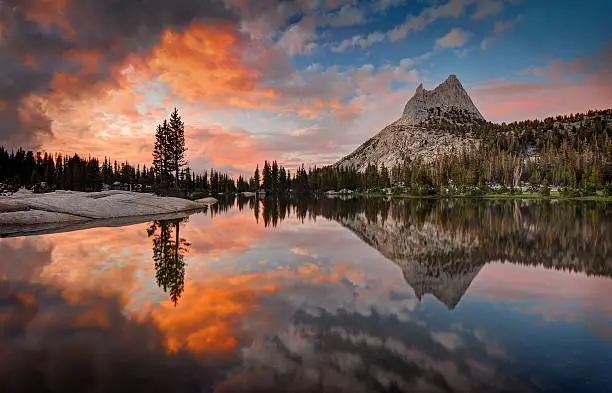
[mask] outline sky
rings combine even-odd
[[[612,107],[612,31],[608,26],[612,2],[605,0],[582,2],[556,0],[173,0],[0,0],[0,145],[73,154],[89,155],[149,165],[155,127],[177,107],[185,122],[189,166],[199,171],[213,167],[235,174],[250,174],[257,163],[274,159],[288,167],[332,164],[396,119],[420,82],[429,90],[455,73],[487,121],[505,122]]]

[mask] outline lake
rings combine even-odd
[[[451,200],[326,199],[315,201],[254,200],[241,198],[224,201],[187,219],[0,239],[0,392],[269,392],[612,392],[612,205],[582,202]]]

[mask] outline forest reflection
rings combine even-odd
[[[180,236],[180,231],[181,225],[187,222],[187,218],[179,219],[159,221],[153,221],[147,229],[147,234],[152,240],[153,259],[155,267],[155,275],[157,284],[163,291],[168,293],[170,299],[176,306],[184,290],[185,274],[185,256],[188,252],[189,243],[185,239]]]
[[[223,200],[212,208],[211,215],[218,214],[235,206],[240,210],[250,208],[256,220],[266,226],[276,226],[287,218],[315,221],[319,217],[338,222],[355,233],[364,241],[380,251],[384,256],[395,261],[408,258],[423,263],[472,263],[481,264],[495,260],[554,268],[597,275],[612,276],[612,204],[578,201],[483,200],[473,199],[409,199],[357,198],[346,200],[321,198],[311,200],[268,198],[258,200],[254,198],[232,197]]]

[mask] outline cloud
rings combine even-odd
[[[463,344],[461,337],[457,333],[443,332],[432,332],[431,336],[433,340],[441,345],[445,348],[450,351],[454,351],[462,346]]]
[[[175,94],[192,103],[198,102],[207,107],[221,107],[230,106],[251,108],[260,106],[261,99],[265,99],[266,95],[273,96],[275,92],[258,89],[258,83],[262,72],[249,66],[243,57],[248,48],[241,43],[231,27],[211,26],[197,23],[192,25],[182,33],[167,32],[161,37],[159,45],[151,50],[151,56],[144,61],[145,68],[135,67],[139,73],[145,72],[148,80],[156,79],[166,84]]]
[[[38,242],[30,238],[21,238],[7,242],[0,242],[0,255],[3,256],[0,262],[0,281],[25,281],[35,279],[41,273],[43,268],[52,261],[53,245],[47,242]]]
[[[492,42],[504,34],[513,30],[518,23],[523,21],[523,15],[519,15],[512,19],[504,21],[499,21],[494,24],[491,34],[485,38],[481,42],[481,49],[487,49],[491,46]]]
[[[391,42],[396,42],[405,38],[410,34],[416,31],[421,31],[439,19],[448,18],[456,18],[462,15],[466,7],[477,1],[475,0],[451,0],[444,4],[439,4],[428,7],[424,9],[417,15],[408,15],[402,23],[397,25],[387,32],[376,31],[368,34],[360,34],[344,40],[337,44],[332,46],[332,51],[339,52],[343,52],[351,48],[358,46],[363,49],[369,47],[386,39]],[[398,5],[402,2],[390,0],[377,3],[379,7],[385,8],[394,5]],[[378,6],[374,5],[375,9]]]
[[[533,82],[516,82],[504,80],[492,81],[475,86],[470,94],[482,113],[488,120],[500,122],[507,122],[547,117],[571,113],[586,112],[593,109],[604,109],[609,108],[612,94],[612,84],[610,80],[600,81],[600,76],[592,76],[588,81]]]
[[[358,46],[364,49],[371,46],[376,43],[384,41],[385,37],[385,34],[380,32],[373,32],[366,36],[360,35],[356,35],[349,39],[345,39],[338,44],[331,47],[332,52],[344,52],[349,49],[353,47]]]
[[[557,59],[552,59],[544,67],[535,67],[522,71],[521,74],[533,75],[547,78],[548,80],[563,81],[574,81],[578,78],[582,79],[586,82],[600,82],[604,84],[612,83],[612,73],[609,68],[609,63],[612,59],[612,46],[608,45],[600,50],[591,57],[584,57],[565,60]]]
[[[323,19],[321,24],[324,26],[339,27],[352,26],[364,23],[366,20],[365,15],[363,9],[359,8],[352,4],[344,4],[340,9],[334,12],[327,14]]]
[[[205,1],[180,0],[171,5],[167,2],[154,0],[147,2],[147,12],[142,12],[142,3],[133,0],[122,2],[120,6],[100,0],[50,2],[45,0],[5,0],[0,10],[0,22],[3,39],[0,54],[0,100],[4,102],[0,127],[0,142],[9,144],[40,145],[39,137],[50,137],[52,122],[45,112],[44,104],[36,102],[47,95],[58,92],[58,86],[52,82],[59,75],[70,75],[70,91],[88,92],[95,95],[100,87],[113,86],[116,72],[131,54],[147,52],[157,43],[166,29],[182,30],[195,20],[203,19],[212,24],[221,23],[237,25],[237,18],[225,7],[215,0]],[[93,68],[91,62],[81,53],[95,54],[99,66]]]
[[[374,34],[377,39],[383,33],[389,42],[397,42],[403,40],[412,33],[423,30],[435,22],[441,19],[457,18],[463,15],[466,9],[470,6],[477,4],[477,9],[473,16],[474,19],[480,19],[489,16],[498,14],[503,8],[503,1],[497,0],[449,0],[440,4],[435,4],[423,9],[416,15],[412,14],[408,15],[403,22],[395,26],[391,29],[385,32],[375,32],[368,34],[356,35],[350,39],[349,38],[334,46],[340,48],[344,51],[352,47],[361,46],[362,49],[383,41],[383,39],[370,40],[364,39]],[[373,5],[374,10],[383,11],[390,7],[402,4],[404,0],[382,0]],[[512,4],[519,0],[510,0]]]
[[[493,16],[497,15],[502,12],[504,5],[504,0],[487,0],[478,2],[477,8],[475,12],[472,16],[472,19],[481,19],[485,18],[489,16]]]
[[[471,36],[471,32],[458,28],[453,28],[444,36],[436,39],[436,47],[454,48],[463,46],[467,42]]]
[[[308,18],[304,18],[299,22],[292,25],[282,33],[281,37],[278,42],[278,46],[284,50],[290,55],[303,54],[308,54],[317,48],[317,43],[313,42],[318,38],[315,29],[316,27],[314,19]]]
[[[567,60],[552,59],[545,67],[535,67],[529,70],[528,73],[538,76],[543,76],[548,78],[557,80],[561,79],[570,78],[576,75],[583,75],[588,72],[593,60],[581,58],[575,58],[577,59]]]
[[[402,24],[396,26],[387,32],[387,38],[392,42],[396,42],[405,38],[414,31],[421,31],[439,19],[450,18],[456,18],[462,15],[467,6],[473,4],[476,0],[451,0],[444,4],[436,5],[426,8],[417,15],[409,15]]]
[[[194,167],[205,168],[209,166],[229,168],[241,171],[250,171],[256,162],[262,162],[269,157],[272,153],[269,148],[259,139],[245,130],[235,128],[233,129],[226,129],[219,125],[214,126],[188,126],[186,132],[186,136],[190,142],[191,150],[189,154],[191,163]],[[198,162],[202,160],[206,162]]]

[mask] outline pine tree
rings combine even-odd
[[[168,184],[170,175],[169,168],[168,139],[167,124],[165,119],[163,125],[158,125],[155,136],[155,142],[153,154],[153,169],[155,177],[156,191],[158,194],[166,191]]]
[[[263,187],[266,193],[270,193],[272,190],[272,183],[273,183],[271,166],[270,165],[267,160],[264,162],[263,173]]]
[[[276,194],[278,192],[279,184],[279,169],[276,160],[274,160],[271,167],[271,186],[272,192]]]
[[[258,165],[257,165],[255,170],[253,180],[254,178],[255,189],[252,191],[258,191],[260,186],[260,174],[259,170]]]
[[[187,163],[185,158],[185,154],[187,150],[185,143],[184,124],[176,108],[175,108],[170,117],[168,125],[167,149],[168,155],[168,159],[170,166],[170,171],[174,173],[174,181],[176,190],[179,190],[180,180],[179,175],[181,170]]]

